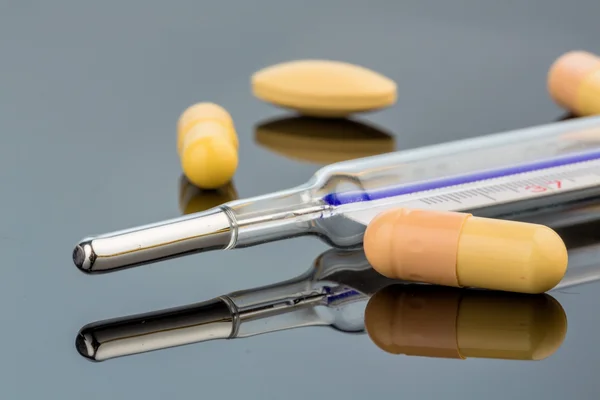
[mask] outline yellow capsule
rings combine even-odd
[[[476,217],[466,213],[426,210],[402,209],[387,210],[374,218],[367,228],[364,237],[364,248],[366,256],[373,268],[389,278],[459,287],[468,287],[526,293],[540,293],[550,290],[560,282],[566,272],[568,259],[566,246],[558,234],[548,227],[535,224]]]
[[[371,297],[365,311],[365,328],[372,341],[380,348],[388,353],[412,356],[461,359],[476,358],[536,361],[546,359],[557,351],[565,340],[567,329],[567,319],[564,309],[556,299],[546,294],[533,295],[450,288],[414,284],[408,285],[399,284],[386,287]]]
[[[228,112],[219,105],[211,103],[198,103],[185,110],[179,118],[177,126],[178,134],[177,147],[183,171],[186,177],[196,186],[206,189],[215,189],[229,182],[235,173],[238,165],[238,139],[232,119]]]
[[[364,67],[344,62],[325,60],[299,60],[274,65],[263,69],[255,73],[251,79],[253,94],[260,99],[278,106],[295,110],[307,116],[326,117],[344,117],[352,113],[370,111],[390,106],[396,102],[396,85],[394,81],[382,75]]]

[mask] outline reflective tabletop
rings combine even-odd
[[[552,292],[537,296],[445,288],[386,280],[370,268],[362,251],[340,251],[311,236],[240,249],[197,254],[104,275],[84,275],[72,263],[72,247],[83,237],[181,216],[226,202],[297,186],[327,163],[553,122],[570,116],[552,102],[546,90],[546,72],[555,58],[569,50],[583,49],[600,54],[597,0],[506,2],[488,0],[449,2],[441,0],[364,2],[335,0],[320,2],[270,1],[86,2],[0,1],[0,181],[3,187],[0,235],[3,256],[0,283],[2,330],[0,345],[0,397],[4,399],[176,399],[183,398],[249,399],[364,398],[391,395],[409,399],[565,399],[596,399],[600,394],[598,337],[600,333],[600,200],[545,217],[550,219],[569,247],[570,266],[564,282]],[[340,121],[306,119],[253,98],[249,77],[263,67],[305,57],[331,59],[359,64],[390,77],[398,84],[398,100],[394,107]],[[218,102],[232,114],[239,137],[239,168],[232,182],[218,191],[204,192],[183,179],[176,149],[176,120],[184,109],[198,101]]]

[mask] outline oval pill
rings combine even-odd
[[[376,216],[366,229],[364,237],[365,254],[372,267],[388,278],[459,287],[472,287],[495,290],[528,293],[541,293],[551,289],[563,278],[567,268],[568,258],[565,244],[556,232],[545,226],[535,224],[475,217],[470,214],[445,211],[402,209],[388,210]]]
[[[376,72],[364,67],[344,62],[325,60],[299,60],[279,64],[265,68],[253,74],[251,81],[252,91],[257,98],[274,105],[294,110],[308,116],[323,117],[343,117],[353,113],[371,111],[391,106],[396,100],[396,85],[394,81]]]
[[[206,189],[215,189],[229,182],[235,173],[238,165],[238,140],[232,119],[228,112],[220,106],[213,103],[199,103],[190,107],[183,112],[178,121],[177,128],[178,132],[177,147],[184,175],[196,186]]]
[[[600,114],[600,57],[594,54],[583,51],[573,51],[560,56],[553,64],[549,70],[548,77],[548,91],[555,102],[562,107],[579,116],[587,116]]]
[[[558,301],[548,294],[531,295],[440,287],[414,284],[398,284],[389,286],[372,296],[365,309],[365,328],[372,341],[380,348],[388,353],[412,356],[461,359],[476,358],[536,361],[546,359],[557,351],[565,340],[568,325],[565,311]]]

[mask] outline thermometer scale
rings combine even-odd
[[[475,212],[480,209],[548,197],[546,204],[568,203],[556,199],[556,196],[570,194],[573,199],[581,200],[590,196],[590,188],[594,192],[600,192],[600,150],[567,157],[556,158],[536,163],[446,179],[435,180],[377,192],[371,196],[377,200],[371,200],[368,193],[353,193],[340,196],[330,196],[330,201],[339,205],[342,213],[345,205],[360,201],[362,205],[360,210],[355,209],[348,212],[349,217],[364,224],[368,224],[373,217],[387,208],[403,207],[408,208]],[[536,201],[536,208],[541,208],[544,202]],[[521,206],[519,214],[528,209]],[[384,197],[387,191],[388,197]]]

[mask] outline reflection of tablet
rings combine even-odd
[[[591,143],[592,142],[596,142],[600,141],[600,128],[593,128],[585,129],[577,131],[569,132],[561,136],[561,139],[580,141]]]
[[[214,190],[207,190],[201,189],[190,183],[184,175],[181,175],[179,185],[179,205],[181,213],[185,215],[207,210],[211,208],[216,207],[230,201],[238,199],[238,195],[232,181],[221,187]]]
[[[295,117],[271,121],[257,126],[255,132],[255,138],[256,142],[274,152],[283,156],[300,161],[321,164],[327,164],[391,152],[395,151],[395,141],[393,136],[371,126],[346,119],[329,120],[304,117]]]

